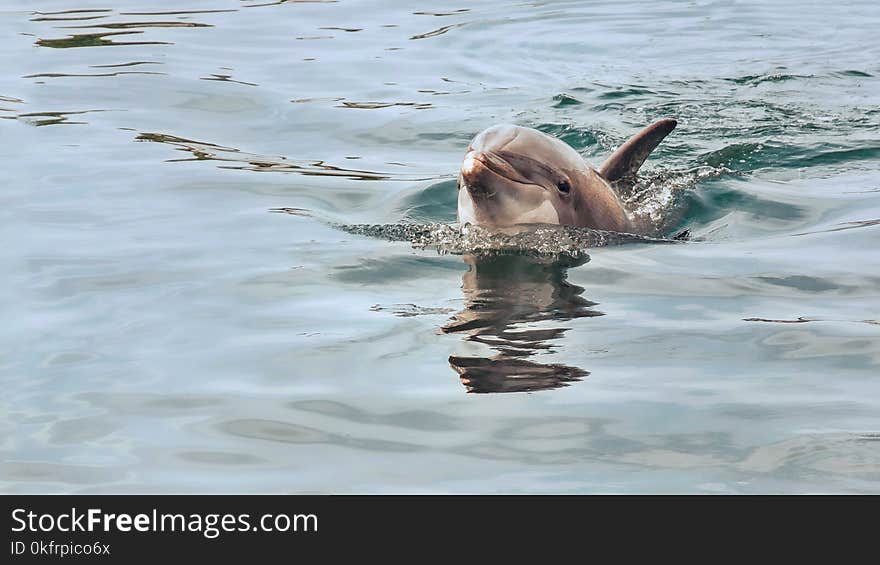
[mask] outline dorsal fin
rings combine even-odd
[[[667,118],[656,122],[640,131],[621,146],[603,163],[598,172],[611,183],[622,181],[630,183],[634,182],[636,174],[649,155],[659,144],[677,125],[676,120]]]

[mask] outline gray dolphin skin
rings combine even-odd
[[[491,127],[478,134],[469,146],[461,166],[458,183],[458,219],[461,224],[469,223],[489,228],[503,228],[526,224],[558,224],[621,232],[637,231],[612,184],[621,185],[634,182],[637,171],[655,148],[676,126],[675,119],[663,119],[647,127],[630,139],[613,153],[598,170],[589,166],[574,149],[562,141],[531,128],[505,124]]]

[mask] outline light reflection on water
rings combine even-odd
[[[0,87],[6,284],[0,298],[7,321],[0,333],[0,488],[7,492],[111,491],[242,492],[877,492],[880,481],[877,255],[880,68],[873,2],[836,6],[632,2],[597,6],[571,2],[450,4],[415,9],[402,3],[199,0],[163,10],[135,0],[88,7],[68,0],[37,11],[25,1],[0,10],[5,65]],[[671,114],[680,125],[651,158],[636,200],[666,236],[688,227],[695,241],[673,245],[630,243],[593,249],[588,261],[448,255],[339,230],[332,225],[453,222],[454,178],[464,146],[482,128],[505,120],[539,128],[570,143],[595,165],[644,124]],[[295,217],[269,209],[300,210]]]

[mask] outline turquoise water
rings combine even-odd
[[[416,3],[189,0],[183,3],[60,0],[53,2],[5,2],[0,10],[3,72],[0,76],[0,167],[3,173],[3,325],[0,331],[0,487],[5,492],[372,492],[654,493],[880,492],[880,41],[877,3],[729,2],[544,2]],[[642,126],[669,115],[680,123],[645,166],[641,203],[664,234],[690,228],[692,241],[667,245],[628,243],[590,249],[589,258],[565,261],[504,256],[485,259],[441,253],[336,229],[332,224],[444,223],[455,220],[455,176],[468,140],[499,121],[535,127],[564,139],[595,165]],[[271,213],[276,207],[306,210],[295,214]]]

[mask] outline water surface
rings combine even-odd
[[[6,492],[628,492],[880,492],[880,48],[876,2],[487,2],[472,3],[332,2],[193,0],[157,8],[158,2],[60,0],[52,3],[5,2],[0,14],[4,74],[0,75],[0,165],[4,174],[2,325],[0,332],[0,488]],[[680,125],[646,164],[640,200],[664,234],[690,229],[692,241],[669,245],[630,243],[593,248],[587,258],[565,261],[503,256],[484,258],[443,253],[339,230],[333,224],[445,223],[455,220],[455,175],[467,141],[481,129],[505,121],[538,128],[565,140],[596,165],[642,126],[667,115]],[[301,214],[271,213],[276,208],[307,210]]]

